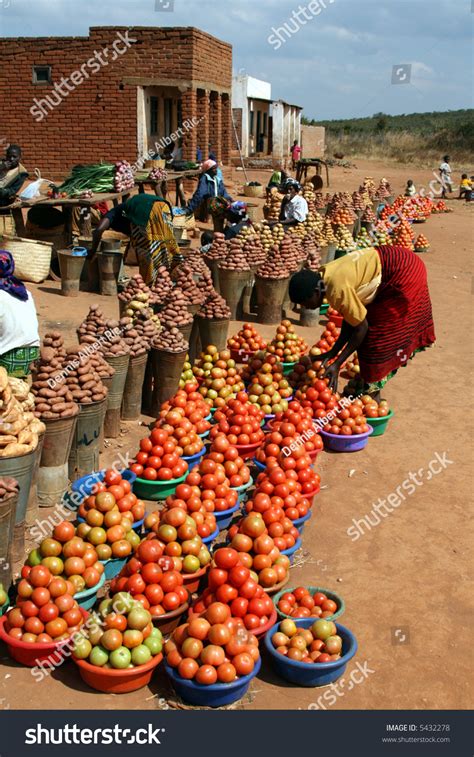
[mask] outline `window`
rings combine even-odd
[[[266,137],[267,133],[267,113],[264,113],[263,116],[263,133]]]
[[[32,84],[50,84],[52,80],[51,66],[33,66],[33,71]]]
[[[158,134],[158,124],[159,102],[159,98],[155,96],[150,96],[150,134]]]

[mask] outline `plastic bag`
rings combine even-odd
[[[40,187],[44,180],[42,179],[38,179],[27,186],[19,195],[20,199],[24,199],[24,200],[36,198],[40,196]]]

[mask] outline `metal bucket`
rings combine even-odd
[[[97,255],[99,272],[100,294],[107,296],[117,296],[118,292],[118,279],[122,262],[122,254],[118,251],[111,251],[101,250]]]
[[[227,304],[231,311],[231,319],[234,320],[242,316],[242,307],[241,303],[244,290],[248,284],[251,277],[251,271],[236,271],[219,268],[219,282],[221,295],[226,300]]]
[[[101,251],[108,252],[120,252],[121,248],[121,239],[102,239],[101,244]]]
[[[130,354],[114,356],[105,357],[106,361],[115,369],[115,373],[112,378],[111,385],[108,391],[107,402],[107,408],[104,421],[104,436],[110,438],[118,438],[120,431],[120,413],[130,358]]]
[[[28,527],[34,524],[39,516],[37,487],[38,475],[45,435],[43,432],[38,438],[38,444],[35,453],[35,458],[31,485],[28,499],[26,515],[26,523]]]
[[[100,435],[107,404],[107,398],[102,401],[88,404],[81,404],[68,462],[69,479],[73,481],[100,469],[99,467]]]
[[[23,564],[25,559],[25,538],[26,524],[24,520],[15,523],[13,527],[13,535],[10,554],[12,564]]]
[[[289,278],[281,279],[277,280],[273,279],[265,279],[255,275],[255,286],[257,298],[258,323],[267,324],[279,323],[282,318],[282,313],[283,305],[289,284]]]
[[[211,272],[213,285],[216,291],[220,294],[220,282],[219,273],[220,273],[217,260],[212,260],[204,256],[205,263]]]
[[[128,368],[126,378],[123,394],[121,409],[121,416],[123,420],[137,420],[140,416],[141,410],[142,394],[144,379],[148,356],[148,352],[136,357],[131,357]]]
[[[10,458],[0,458],[0,478],[5,477],[12,477],[18,482],[20,490],[15,518],[15,523],[19,523],[25,520],[30,489],[33,478],[34,467],[36,459],[36,449],[24,455]]]
[[[187,354],[187,350],[177,353],[171,353],[156,349],[152,349],[151,353],[153,372],[153,392],[151,404],[151,413],[153,417],[158,417],[162,404],[171,398],[176,392],[179,387],[179,382]]]
[[[229,325],[229,319],[208,319],[197,316],[196,319],[198,323],[201,345],[204,350],[209,345],[215,345],[219,351],[226,349]]]
[[[49,419],[44,420],[46,428],[38,473],[37,487],[38,503],[40,507],[46,507],[58,504],[68,487],[69,480],[67,464],[73,441],[78,415],[69,418]]]
[[[194,321],[184,326],[178,326],[178,328],[183,337],[188,343],[189,344],[193,327],[193,325]]]
[[[335,259],[335,255],[337,248],[337,244],[330,244],[328,249],[328,253],[327,262],[331,262]]]
[[[0,582],[5,588],[10,585],[12,579],[11,550],[13,538],[13,532],[19,495],[17,494],[0,502]]]
[[[73,255],[71,250],[58,250],[58,257],[61,276],[61,291],[62,295],[72,297],[77,297],[79,292],[81,277],[86,257]]]

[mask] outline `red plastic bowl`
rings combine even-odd
[[[7,634],[4,628],[6,621],[6,616],[0,617],[0,639],[6,644],[8,652],[12,659],[21,664],[30,667],[34,667],[40,663],[46,661],[51,656],[56,664],[60,663],[60,651],[62,647],[69,643],[69,639],[58,642],[54,642],[47,644],[26,643],[15,639]],[[89,613],[82,608],[80,608],[84,621],[88,618]],[[67,657],[62,659],[68,659]]]
[[[316,460],[316,459],[318,455],[322,450],[321,449],[318,449],[307,452],[307,453],[312,461]]]
[[[312,506],[314,498],[320,491],[320,487],[319,485],[316,489],[311,491],[307,493],[304,493],[303,496],[310,501],[310,502]]]
[[[342,327],[343,319],[344,321],[343,316],[339,315],[329,315],[327,312],[326,315],[327,319],[332,322],[336,325],[336,327],[340,328]]]
[[[183,584],[190,594],[198,591],[201,579],[206,573],[210,567],[210,563],[194,573],[190,574],[186,574],[182,573],[183,579]]]
[[[251,632],[258,638],[263,637],[277,620],[277,612],[275,608],[271,614],[266,624],[262,626],[257,629],[253,629]]]
[[[189,608],[189,602],[185,602],[175,610],[152,618],[153,625],[158,628],[159,628],[163,636],[172,633],[179,624],[181,617]]]
[[[72,659],[78,667],[82,680],[92,688],[105,693],[113,693],[118,694],[131,692],[139,689],[147,685],[150,681],[155,668],[159,665],[163,658],[163,654],[161,653],[152,658],[149,662],[143,665],[121,670],[97,667],[84,660]]]
[[[262,443],[263,439],[261,441],[247,445],[235,445],[239,453],[240,457],[244,460],[249,459],[254,457],[255,453]]]

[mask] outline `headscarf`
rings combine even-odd
[[[22,282],[13,275],[15,266],[13,257],[9,251],[0,250],[0,290],[5,292],[22,301],[28,301],[28,293],[26,288]]]
[[[301,184],[294,179],[293,178],[289,178],[284,182],[283,186],[285,191],[287,191],[290,187],[294,188],[297,192],[301,191],[302,187]]]
[[[201,172],[204,173],[217,166],[217,162],[215,160],[209,159],[208,159],[201,164]]]

